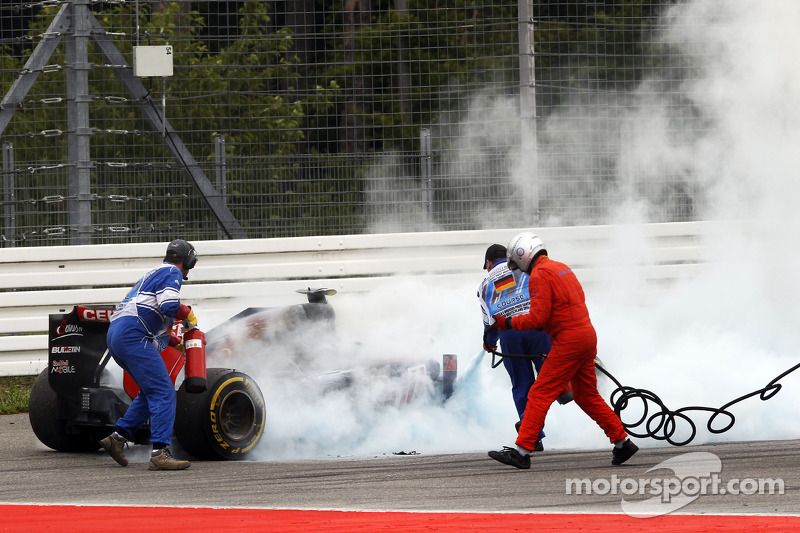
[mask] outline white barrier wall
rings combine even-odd
[[[389,276],[461,276],[480,279],[480,266],[487,246],[494,242],[506,244],[514,234],[525,229],[312,237],[273,239],[205,241],[194,243],[201,258],[181,292],[183,300],[206,310],[234,310],[234,302],[254,293],[266,296],[284,294],[305,286],[330,287],[342,292],[367,292]],[[154,244],[126,244],[24,248],[5,248],[0,255],[0,376],[38,374],[47,364],[47,320],[50,313],[68,312],[74,304],[116,304],[145,271],[162,261],[167,242]],[[690,276],[702,265],[703,249],[702,236],[709,223],[694,222],[632,226],[559,227],[534,229],[545,241],[553,257],[569,264],[587,285],[603,274],[596,259],[624,234],[636,235],[629,245],[647,247],[647,260],[637,265],[640,276],[654,289],[666,287],[677,278]]]

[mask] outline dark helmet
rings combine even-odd
[[[196,265],[198,258],[194,247],[187,241],[180,239],[176,239],[169,243],[164,260],[173,263],[181,263],[184,269],[188,271]]]

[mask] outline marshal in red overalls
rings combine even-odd
[[[568,266],[541,254],[537,259],[531,271],[529,283],[530,301],[530,313],[512,317],[510,324],[514,330],[544,329],[551,337],[552,347],[534,384],[529,391],[527,405],[516,442],[522,448],[533,450],[551,404],[570,383],[575,403],[601,427],[612,443],[625,439],[627,435],[619,418],[600,395],[598,391],[594,363],[597,352],[597,338],[586,307],[584,292],[576,276]]]

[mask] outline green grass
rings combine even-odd
[[[20,413],[24,413],[28,411],[28,401],[31,389],[37,376],[22,376],[20,377],[0,377],[0,415]]]

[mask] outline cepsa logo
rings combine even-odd
[[[103,322],[110,322],[111,317],[114,313],[114,309],[98,309],[83,307],[78,307],[78,315],[80,319],[84,321]]]
[[[68,374],[75,374],[75,366],[70,364],[69,360],[53,360],[51,367],[51,373]]]

